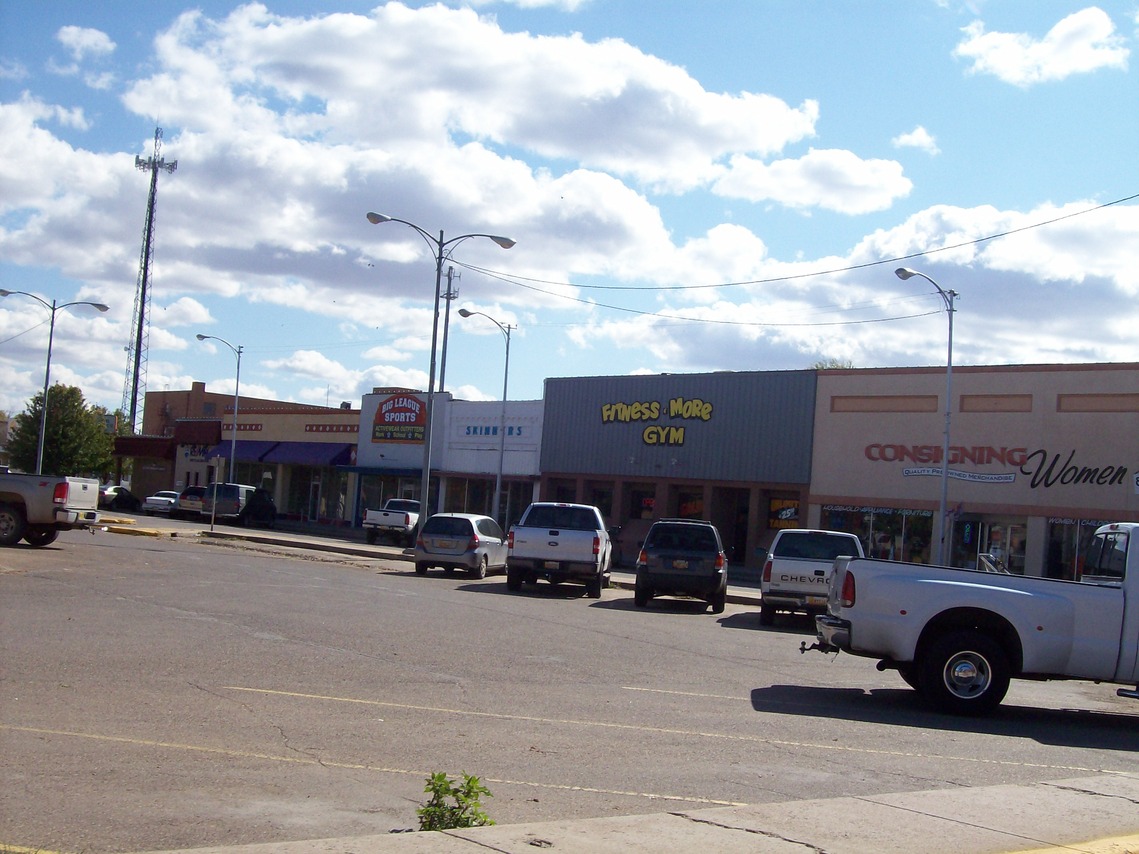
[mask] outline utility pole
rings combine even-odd
[[[147,355],[149,339],[149,313],[151,298],[149,284],[149,270],[153,252],[153,239],[158,175],[161,170],[172,174],[177,168],[177,160],[169,163],[160,157],[162,128],[155,128],[153,155],[146,159],[136,156],[136,169],[152,173],[145,219],[138,283],[133,313],[131,337],[126,349],[128,356],[124,385],[122,410],[128,416],[131,435],[139,432],[139,400],[145,393]]]
[[[446,365],[446,359],[449,324],[450,304],[458,295],[458,291],[452,288],[454,279],[461,278],[461,274],[457,274],[453,266],[449,266],[447,273],[447,292],[441,295],[445,302],[444,322],[438,391],[443,393]]]

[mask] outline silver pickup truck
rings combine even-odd
[[[99,481],[93,479],[6,473],[0,473],[0,546],[15,546],[21,539],[33,547],[47,546],[57,538],[60,531],[88,527],[98,522]]]
[[[529,506],[518,523],[508,533],[507,588],[514,593],[521,590],[523,583],[544,579],[555,584],[563,582],[585,583],[589,598],[600,598],[602,589],[609,586],[612,546],[610,534],[597,506],[550,502],[535,502]]]

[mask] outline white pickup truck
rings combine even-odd
[[[936,709],[955,714],[977,714],[991,711],[1003,700],[1011,678],[1042,680],[1075,679],[1135,685],[1117,692],[1121,697],[1139,698],[1139,521],[1100,526],[1095,533],[1078,580],[1068,581],[984,571],[864,559],[839,558],[829,587],[828,612],[816,618],[818,642],[801,650],[841,651],[879,659],[878,669],[894,669]]]
[[[585,584],[589,598],[600,598],[602,589],[609,586],[612,548],[611,536],[597,506],[549,502],[535,502],[530,505],[508,534],[507,589],[513,592],[520,591],[524,582],[534,583],[543,578],[554,584],[566,581]]]
[[[60,531],[88,527],[98,522],[99,481],[94,479],[6,473],[0,473],[0,545],[11,546],[22,540],[34,547],[43,547],[55,541]]]
[[[409,499],[389,498],[379,510],[366,510],[362,524],[366,531],[366,542],[373,545],[379,538],[388,538],[408,546],[414,545],[420,512],[420,501]]]
[[[764,562],[761,578],[761,598],[760,625],[772,626],[777,611],[801,611],[810,614],[820,613],[826,610],[828,585],[836,558],[843,555],[862,557],[864,553],[860,540],[855,534],[835,531],[803,529],[783,529],[778,531]]]

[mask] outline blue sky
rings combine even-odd
[[[149,178],[134,162],[151,155],[155,126],[163,127],[162,156],[179,168],[159,175],[146,388],[233,390],[234,355],[199,332],[242,346],[242,393],[309,403],[354,404],[375,386],[426,387],[434,287],[433,249],[407,225],[366,221],[371,210],[416,223],[432,235],[500,234],[518,241],[508,252],[479,237],[452,245],[458,295],[452,304],[445,388],[467,400],[501,395],[504,338],[485,318],[459,319],[458,308],[482,312],[511,327],[510,398],[536,400],[549,376],[807,368],[824,359],[871,367],[945,364],[945,305],[928,281],[894,277],[897,266],[910,266],[960,294],[953,328],[956,365],[1139,361],[1139,89],[1135,73],[1139,2],[908,2],[520,0],[454,3],[311,2],[105,4],[0,0],[0,287],[54,300],[106,302],[106,315],[80,305],[57,312],[51,379],[81,387],[89,401],[116,408],[122,403]],[[19,295],[0,300],[0,409],[19,413],[42,386],[50,311]]]

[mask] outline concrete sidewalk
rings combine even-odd
[[[188,849],[196,854],[379,854],[507,852],[532,852],[537,849],[596,854],[611,852],[678,852],[790,854],[813,852],[836,854],[998,854],[1025,851],[1087,852],[1091,854],[1134,854],[1139,851],[1139,775],[1109,775],[1017,786],[964,788],[770,804],[586,820],[496,826],[429,833],[405,833],[231,847]]]
[[[496,826],[430,833],[396,833],[362,837],[187,849],[182,854],[401,854],[405,852],[532,852],[538,848],[567,852],[727,852],[859,854],[1004,854],[1022,851],[1059,851],[1095,854],[1139,854],[1139,769],[1130,774],[1104,774],[1093,777],[1019,785],[948,789],[605,818]],[[146,536],[203,536],[367,558],[412,561],[412,553],[393,546],[374,545],[304,532],[216,527],[213,531],[175,531],[132,521],[129,525],[104,524],[107,531]],[[729,602],[759,605],[758,589],[730,585]],[[613,586],[632,588],[633,572],[613,571]]]

